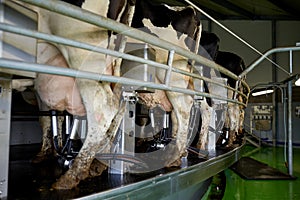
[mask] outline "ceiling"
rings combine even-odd
[[[243,20],[300,20],[300,0],[189,0],[196,5],[201,9],[214,18],[218,20],[226,20],[230,19]],[[167,3],[170,5],[186,5],[185,0],[154,0],[152,1],[158,3],[162,2]]]

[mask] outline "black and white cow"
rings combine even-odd
[[[236,136],[237,136],[241,135],[243,131],[244,115],[244,107],[240,105],[234,103],[228,102],[227,115],[225,123],[225,128],[229,129],[230,133],[229,134],[229,140],[227,146],[232,146],[233,144],[236,140]],[[229,52],[218,51],[216,59],[216,63],[222,66],[237,75],[240,75],[246,67],[244,62],[242,58],[239,56],[233,53]],[[235,88],[236,86],[236,80],[233,79],[223,74],[220,74],[224,77],[228,79],[228,83],[230,87]],[[228,98],[233,99],[234,99],[234,92],[230,90],[228,90]],[[243,97],[242,99],[241,95],[236,95],[237,100],[241,102],[243,102]],[[239,87],[239,91],[243,93],[243,87]]]
[[[136,11],[132,23],[132,27],[139,28],[156,36],[192,52],[197,52],[198,48],[197,43],[199,42],[201,33],[201,25],[198,14],[196,12],[192,7],[171,7],[167,5],[155,5],[150,1],[137,1],[136,6]],[[193,98],[192,96],[170,91],[157,91],[153,94],[139,94],[139,98],[149,107],[159,104],[167,111],[172,111],[171,115],[172,123],[172,133],[176,140],[177,153],[168,155],[166,156],[167,166],[178,166],[181,162],[180,157],[185,156],[187,147],[187,136],[189,128],[190,111],[193,104]],[[187,76],[171,72],[170,86],[185,88],[187,88],[191,79]],[[175,55],[172,63],[172,67],[186,71],[191,72],[192,68],[187,58],[183,57],[175,53]],[[156,48],[156,61],[160,63],[168,63],[168,51]],[[164,83],[166,71],[167,70],[157,69],[156,74],[156,81],[160,83]]]
[[[208,138],[209,128],[211,121],[213,113],[214,112],[212,106],[212,100],[209,98],[204,97],[200,102],[199,106],[200,110],[201,120],[198,127],[200,129],[198,138],[197,135],[192,144],[192,146],[196,146],[199,149],[204,150],[208,150]],[[219,38],[214,34],[203,30],[201,34],[200,45],[198,50],[198,54],[210,60],[215,61],[216,57],[219,47]],[[211,68],[201,65],[202,67],[202,72],[203,76],[207,78],[211,78],[212,74],[215,75],[216,73],[211,73],[214,72]],[[212,90],[207,83],[204,82],[204,91],[208,93],[213,92]],[[197,86],[200,85],[197,81],[194,84],[195,89],[197,89]]]
[[[80,112],[76,112],[71,106],[74,115],[87,115],[88,127],[86,139],[79,153],[68,171],[57,180],[53,187],[57,189],[69,189],[74,187],[82,180],[89,176],[91,164],[97,152],[109,153],[111,140],[114,136],[114,131],[110,131],[111,127],[117,127],[122,115],[119,109],[119,100],[114,93],[109,83],[90,80],[78,79],[73,79],[74,82],[72,91],[77,89],[81,98],[77,98]],[[197,42],[193,41],[200,38],[201,26],[195,10],[191,7],[183,8],[174,8],[164,5],[162,8],[167,19],[161,27],[156,21],[163,19],[155,14],[149,15],[148,9],[142,6],[137,11],[147,12],[148,14],[139,19],[135,18],[136,22],[142,23],[142,26],[148,28],[152,34],[156,34],[160,38],[164,39],[189,50],[197,52]],[[38,12],[38,27],[39,31],[64,37],[106,48],[110,48],[113,43],[110,40],[111,32],[105,29],[101,28],[58,14],[42,9],[30,7]],[[39,62],[54,65],[60,60],[62,67],[69,67],[74,69],[97,73],[110,75],[115,74],[111,60],[108,56],[72,47],[48,43],[41,41],[38,45],[38,52]],[[173,119],[174,123],[173,130],[176,134],[177,153],[169,156],[166,164],[170,165],[179,160],[185,153],[186,149],[188,126],[190,111],[193,101],[192,96],[171,92],[167,92],[167,96],[173,107]],[[129,7],[134,6],[135,1],[101,0],[87,0],[83,1],[67,1],[88,11],[120,21],[127,21],[121,17],[123,14],[128,15]],[[170,82],[172,86],[188,87],[189,81],[188,77],[173,73]],[[173,61],[173,67],[187,71],[191,70],[188,60],[176,54]],[[50,104],[53,99],[44,99],[45,96],[54,96],[59,94],[43,95],[43,89],[44,78],[50,78],[39,76],[40,80],[36,80],[36,88],[40,88],[40,93],[43,103]],[[157,54],[157,62],[166,63],[168,53],[162,51]],[[165,71],[159,71],[157,78],[161,82],[164,78]],[[101,174],[105,167],[101,165],[96,171],[97,176]],[[144,1],[138,1],[139,5],[146,5]],[[136,24],[135,27],[139,28],[141,24]],[[54,105],[46,105],[55,109]],[[61,110],[67,109],[65,104],[65,108],[61,107]],[[84,109],[81,108],[83,103]],[[79,94],[75,92],[75,96]]]
[[[243,59],[239,56],[233,53],[227,52],[219,51],[219,47],[220,39],[216,34],[205,31],[202,31],[199,50],[199,54],[205,57],[209,58],[230,71],[237,75],[241,74],[245,67]],[[236,134],[242,133],[244,118],[244,108],[234,103],[228,102],[227,107],[224,127],[230,131],[229,136],[229,140],[227,144],[228,147],[233,145],[233,143],[236,139]],[[207,104],[202,100],[200,110],[201,108],[201,117],[202,119],[201,130],[198,143],[196,144],[197,148],[204,149],[207,142],[207,137],[211,114],[212,110],[211,106],[212,106],[211,102]],[[227,79],[227,84],[233,88],[237,87],[236,86],[236,80],[235,80],[228,76],[210,69],[210,68],[203,66],[203,72],[204,76],[211,78],[213,76],[220,76]],[[233,91],[227,89],[227,96],[230,100],[234,98]],[[214,90],[214,87],[210,87],[209,83],[206,91],[210,93],[214,93],[217,95]],[[237,95],[238,100],[243,103],[243,98],[239,95]],[[242,92],[242,87],[240,87],[240,91]]]
[[[68,85],[71,92],[66,91],[62,92],[57,89],[64,86],[62,79],[58,82],[48,80],[53,80],[53,76],[45,75],[40,74],[35,83],[42,101],[47,106],[54,109],[74,111],[71,114],[78,115],[87,115],[88,126],[87,135],[84,143],[74,162],[68,171],[59,178],[53,187],[57,189],[69,189],[74,187],[82,180],[88,177],[90,172],[90,167],[96,153],[99,152],[108,153],[110,149],[110,143],[115,133],[109,129],[114,125],[118,127],[118,121],[112,121],[118,119],[119,101],[114,95],[111,87],[109,83],[80,79],[71,79]],[[111,34],[108,30],[68,17],[28,5],[21,2],[24,5],[34,10],[38,13],[38,31],[52,34],[87,43],[109,49],[111,44],[109,38]],[[55,65],[101,74],[107,74],[112,75],[113,70],[108,56],[72,47],[48,43],[43,41],[39,41],[38,46],[38,62],[46,64]],[[86,10],[119,21],[123,20],[122,15],[128,15],[128,7],[133,6],[135,2],[131,0],[127,1],[107,0],[85,0],[81,1],[67,1]],[[93,172],[99,175],[106,167],[101,165]],[[45,135],[49,134],[45,128]],[[50,137],[43,137],[46,141]],[[75,109],[75,105],[80,106]],[[68,94],[72,95],[65,98]]]

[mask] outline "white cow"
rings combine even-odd
[[[119,101],[114,95],[109,83],[82,79],[72,79],[70,95],[66,95],[61,96],[61,92],[56,90],[60,87],[55,86],[56,82],[49,83],[49,76],[45,75],[39,75],[36,86],[43,102],[50,108],[65,109],[76,115],[87,115],[88,127],[86,139],[80,151],[69,170],[57,180],[53,187],[57,189],[69,189],[74,187],[82,180],[88,177],[90,167],[95,155],[99,151],[107,154],[110,149],[110,144],[114,131],[108,129],[116,129],[121,119],[117,114],[119,109]],[[42,9],[32,7],[24,4],[38,12],[38,30],[45,33],[52,34],[80,41],[105,48],[109,48],[109,32],[105,29],[81,22],[75,19],[58,14]],[[39,44],[38,58],[40,63],[46,63],[95,73],[112,75],[112,66],[109,58],[105,55],[79,49],[55,44],[49,44],[39,40]],[[111,4],[109,0],[103,0],[99,1],[93,0],[87,0],[82,2],[81,8],[103,16],[115,16],[118,20],[120,15],[109,13]],[[50,97],[48,92],[44,91],[48,89],[54,89],[57,94]],[[70,101],[74,104],[69,108],[63,101]],[[105,167],[101,167],[97,174],[101,174]],[[124,7],[127,1],[118,3],[123,3],[120,8]],[[118,1],[112,1],[114,7]],[[121,15],[124,9],[119,9]],[[78,96],[77,87],[80,94]],[[82,107],[83,102],[84,108]]]
[[[81,97],[74,78],[62,76],[45,74],[40,73],[35,80],[34,86],[38,97],[39,109],[47,111],[47,110],[68,111],[70,114],[78,116],[85,116],[86,114],[85,108],[81,100]],[[37,62],[39,63],[62,67],[68,68],[69,67],[65,59],[57,48],[49,43],[42,42],[38,44],[37,50],[38,54],[38,58]],[[49,156],[55,156],[57,152],[55,153],[52,139],[51,128],[51,119],[47,116],[40,116],[40,123],[43,130],[43,134],[42,145],[41,150],[32,161],[35,163],[38,163],[44,160],[49,158]],[[62,133],[62,126],[63,118],[58,117],[59,121],[58,126],[59,135],[58,136],[59,146],[62,147],[62,143],[61,139]]]

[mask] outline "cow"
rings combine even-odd
[[[207,54],[211,60],[215,61],[216,59],[219,48],[220,39],[219,38],[216,34],[203,30],[201,34],[200,44],[203,49]],[[205,53],[201,53],[201,48],[200,48],[198,53],[203,55],[204,54],[205,56]]]
[[[141,29],[162,39],[179,46],[185,49],[196,53],[198,50],[197,42],[199,42],[201,34],[201,25],[198,14],[196,12],[193,7],[173,7],[163,4],[156,5],[151,3],[150,1],[136,1],[136,11],[133,18],[132,27]],[[172,133],[174,138],[176,138],[176,146],[175,153],[167,155],[166,159],[167,161],[166,166],[179,166],[181,162],[180,158],[187,155],[186,151],[188,142],[187,136],[189,128],[190,112],[193,102],[193,96],[169,91],[164,92],[159,90],[152,94],[139,94],[139,99],[150,108],[158,104],[160,104],[167,113],[171,111],[172,127]],[[184,75],[172,72],[169,86],[189,88],[190,78]],[[189,72],[193,71],[188,59],[175,53],[171,67],[183,70]],[[156,62],[168,64],[168,52],[155,47],[156,53]],[[165,83],[166,70],[161,69],[157,69],[156,74],[156,81],[159,83]]]
[[[87,135],[83,145],[73,163],[67,172],[61,176],[52,186],[57,189],[68,189],[76,187],[80,181],[84,179],[88,176],[91,165],[97,152],[106,153],[110,152],[110,144],[111,140],[114,136],[114,131],[120,122],[123,108],[119,109],[119,99],[117,95],[113,93],[112,85],[106,82],[99,82],[91,80],[74,79],[73,89],[78,90],[80,97],[78,103],[81,113],[73,112],[76,115],[87,115],[88,126]],[[101,28],[55,13],[42,9],[34,8],[38,13],[38,27],[39,31],[64,37],[106,48],[111,48],[113,42],[110,40],[111,32],[105,29]],[[165,5],[164,8],[169,13],[172,20],[164,24],[163,32],[155,32],[158,17],[155,17],[155,22],[142,18],[143,27],[147,27],[152,33],[165,40],[170,41],[170,37],[176,44],[185,48],[196,52],[197,50],[195,39],[200,37],[201,25],[194,9],[190,7],[186,8],[172,8]],[[49,43],[43,42],[38,44],[41,48],[50,49],[54,52],[45,59],[40,60],[41,63],[56,64],[57,62],[53,58],[60,60],[62,67],[69,67],[73,69],[81,70],[90,72],[110,75],[115,74],[111,60],[108,56],[71,47]],[[172,104],[173,110],[172,120],[175,122],[173,127],[176,134],[177,153],[171,155],[167,160],[167,165],[178,164],[177,161],[186,154],[186,144],[190,111],[193,101],[192,96],[171,92],[167,92],[167,96]],[[134,6],[135,1],[126,1],[104,0],[99,3],[94,0],[86,0],[84,1],[68,1],[82,8],[100,15],[105,16],[118,21],[125,21],[120,16],[125,12],[132,9],[123,9]],[[191,70],[189,60],[176,54],[172,66],[187,71]],[[183,75],[173,74],[170,82],[172,86],[188,87],[189,79]],[[157,62],[166,63],[167,53],[161,52],[157,58]],[[96,174],[100,175],[105,168],[101,164],[100,168],[96,169]],[[160,72],[156,78],[161,81],[165,78],[161,75],[166,72]],[[38,51],[38,56],[42,56],[42,51]],[[43,81],[37,81],[36,89],[39,89],[38,83]],[[40,93],[42,94],[43,88],[40,88]],[[167,30],[171,35],[165,34]],[[41,100],[46,103],[45,99]],[[84,109],[81,108],[83,103]]]
[[[55,75],[45,74],[40,73],[36,76],[34,87],[38,101],[39,109],[45,111],[53,110],[58,111],[66,111],[70,114],[76,116],[84,117],[86,114],[85,108],[82,102],[80,94],[77,86],[73,77],[67,77]],[[39,120],[41,125],[43,134],[42,141],[42,146],[40,151],[31,162],[35,163],[39,163],[50,157],[56,156],[58,148],[59,147],[62,148],[62,136],[63,132],[62,127],[62,123],[64,119],[62,117],[58,117],[58,143],[58,147],[55,149],[53,138],[53,136],[51,133],[51,121],[49,116],[40,116]],[[69,67],[65,59],[58,49],[54,46],[47,43],[38,43],[38,58],[36,62],[49,65],[62,67],[69,68]]]
[[[244,116],[244,106],[240,105],[234,103],[228,102],[227,115],[225,123],[225,129],[229,129],[229,139],[227,145],[225,145],[229,147],[234,145],[232,144],[237,141],[237,137],[235,136],[242,137],[243,130]],[[216,63],[222,66],[237,75],[241,74],[246,67],[244,62],[242,58],[239,56],[231,52],[218,51],[216,59]],[[228,85],[233,88],[237,87],[236,86],[236,80],[233,79],[226,75],[222,74],[220,74],[224,77],[228,79]],[[234,97],[234,93],[232,90],[228,90],[228,98],[232,99],[236,98]],[[241,95],[236,95],[238,101],[243,102],[243,97],[242,99]],[[240,92],[243,92],[243,88],[241,86],[238,88]],[[244,81],[245,77],[243,77]]]
[[[210,125],[212,115],[214,111],[213,112],[212,103],[212,99],[204,97],[199,102],[199,106],[201,118],[201,123],[199,123],[198,129],[200,129],[199,135],[198,139],[196,136],[192,145],[201,150],[208,150],[207,144],[208,140],[209,127]],[[214,34],[203,30],[201,34],[200,45],[198,50],[198,54],[211,60],[215,61],[219,46],[220,39]],[[202,65],[202,74],[204,77],[211,78],[213,73],[214,77],[217,74],[212,72],[215,72],[214,71],[207,67]],[[204,88],[205,92],[209,93],[212,92],[212,88],[209,87],[210,85],[204,82]],[[202,84],[195,82],[195,89],[201,90],[199,89],[201,88],[197,88],[197,86]],[[196,143],[196,145],[194,144],[193,143]]]
[[[87,135],[83,144],[71,167],[53,184],[53,188],[58,189],[70,189],[76,187],[80,181],[88,177],[91,165],[97,152],[108,153],[110,150],[110,143],[115,131],[111,130],[118,126],[121,120],[122,112],[122,108],[119,108],[119,101],[115,96],[109,83],[90,80],[78,79],[72,79],[74,87],[68,88],[74,91],[72,100],[71,113],[77,115],[86,115],[88,123]],[[105,29],[68,17],[49,11],[24,4],[24,5],[38,12],[38,30],[45,33],[52,34],[68,38],[106,48],[110,48],[112,41],[110,41],[111,32]],[[108,56],[72,47],[60,45],[39,41],[38,46],[38,57],[40,63],[58,65],[75,69],[101,74],[107,74],[112,75],[113,71],[111,61]],[[105,0],[98,1],[94,0],[87,0],[83,1],[66,1],[86,10],[119,21],[125,20],[121,16],[127,15],[128,7],[133,7],[135,2],[131,0],[127,1]],[[48,76],[39,75],[35,87],[39,92],[42,102],[48,104],[54,103],[58,105],[46,105],[49,107],[63,110],[69,107],[66,105],[58,106],[61,102],[53,101],[54,96],[48,99],[43,86],[47,87],[51,89],[54,82],[44,85],[47,80]],[[101,166],[95,171],[97,175],[101,174],[105,167]],[[79,106],[74,110],[74,101]],[[65,99],[65,96],[61,96],[60,99]],[[52,95],[61,95],[61,93],[55,94]]]
[[[206,31],[202,31],[199,50],[198,54],[208,58],[237,75],[241,74],[245,67],[245,63],[241,57],[233,53],[220,51],[219,48],[220,39],[216,34]],[[225,120],[224,129],[229,131],[229,141],[225,143],[227,147],[231,147],[236,140],[236,133],[239,137],[241,135],[243,127],[244,115],[244,111],[243,106],[234,103],[228,102],[227,107],[225,113]],[[202,100],[200,105],[200,109],[202,121],[201,126],[201,130],[199,134],[199,139],[196,145],[197,148],[204,150],[207,144],[207,137],[209,124],[211,119],[212,109],[212,102]],[[235,88],[236,86],[236,81],[230,77],[224,74],[215,71],[203,66],[203,74],[205,77],[212,78],[212,76],[220,76],[227,79],[227,83],[230,87]],[[211,84],[207,84],[206,92],[211,93],[215,93],[214,89]],[[232,90],[227,90],[227,96],[230,100],[234,98],[234,94]],[[239,95],[237,95],[239,101],[243,103],[243,98]],[[242,92],[242,86],[238,89]],[[221,139],[224,137],[220,137],[220,141]]]

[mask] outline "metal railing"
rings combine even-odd
[[[68,4],[60,1],[53,1],[23,0],[24,2],[55,12],[104,28],[108,29],[121,34],[150,44],[153,46],[158,47],[170,52],[172,51],[186,58],[218,71],[241,83],[247,91],[247,95],[244,94],[237,89],[228,86],[202,76],[196,73],[191,73],[181,70],[175,68],[166,64],[159,63],[124,53],[103,48],[80,42],[57,36],[17,27],[11,25],[0,23],[0,30],[13,33],[35,38],[54,43],[75,47],[124,59],[138,62],[148,64],[157,68],[168,70],[172,70],[173,73],[179,73],[197,79],[203,80],[209,83],[218,85],[234,91],[236,94],[240,94],[246,101],[242,103],[235,99],[230,99],[220,96],[185,88],[173,87],[166,83],[160,84],[135,80],[123,77],[112,76],[101,74],[97,74],[78,70],[63,68],[47,65],[47,66],[34,63],[29,63],[1,58],[0,61],[0,67],[3,68],[35,72],[52,74],[103,81],[128,85],[142,86],[150,88],[171,91],[200,96],[223,100],[246,106],[248,97],[250,92],[250,89],[246,82],[242,79],[243,77],[238,76],[210,60],[182,48],[169,42],[160,39],[154,36],[115,21]],[[171,73],[166,73],[166,76],[172,76]],[[169,80],[171,77],[166,77],[165,80]]]
[[[296,51],[300,51],[300,47],[296,44],[298,46],[286,47],[282,47],[271,49],[269,50],[253,63],[242,73],[241,73],[240,77],[244,76],[251,71],[256,67],[265,59],[270,55],[276,53],[280,53],[285,52],[289,53],[289,69],[288,71],[277,65],[275,66],[278,68],[288,75],[288,78],[281,83],[287,84],[287,112],[284,112],[284,119],[287,119],[288,123],[287,125],[288,137],[288,171],[290,175],[293,175],[293,146],[292,142],[293,138],[292,119],[292,81],[296,79],[300,75],[294,75],[293,72],[293,52]],[[277,88],[279,86],[273,85]],[[281,91],[283,97],[283,93],[281,89]],[[283,98],[282,101],[284,100]]]

